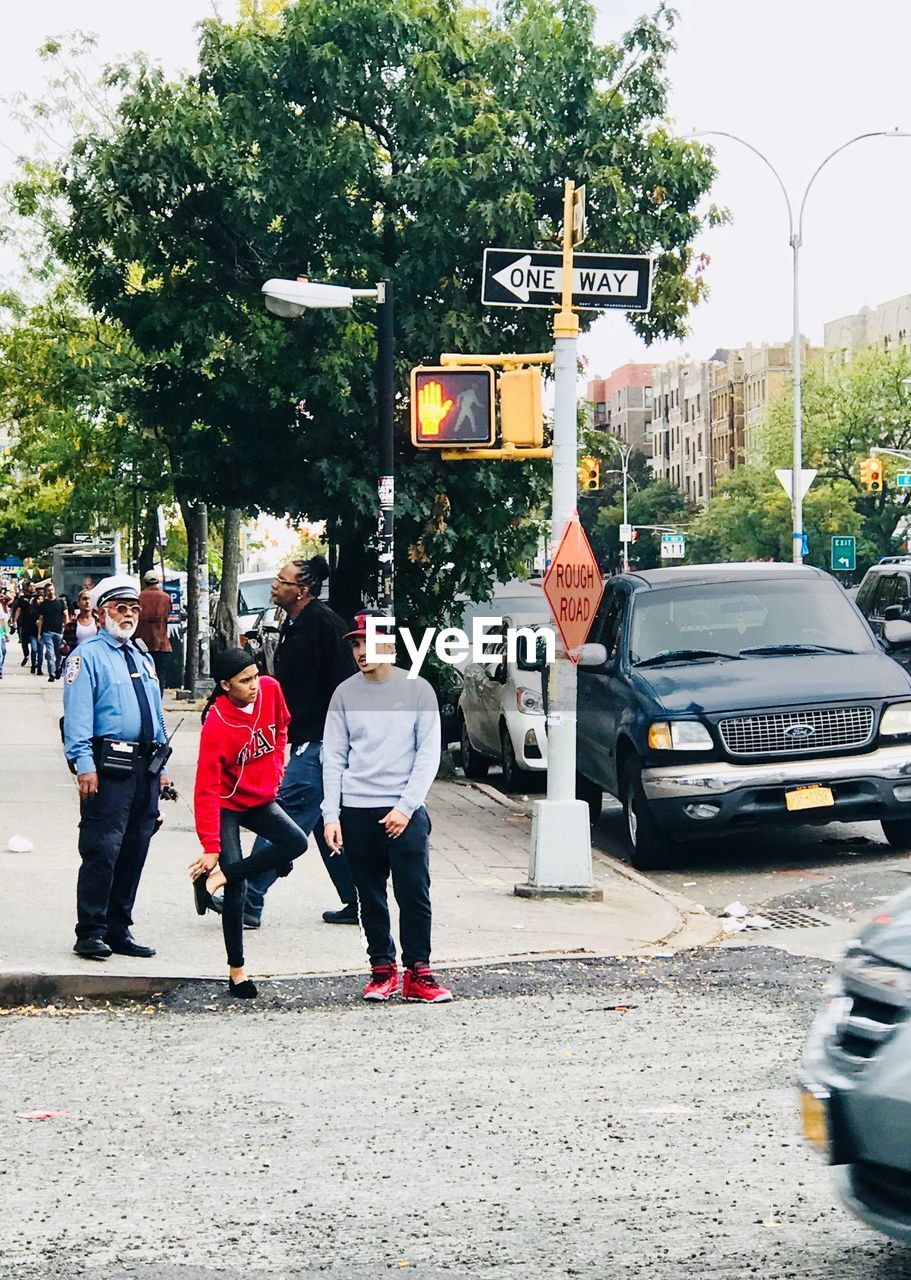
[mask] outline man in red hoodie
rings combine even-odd
[[[212,668],[217,684],[203,714],[194,799],[196,829],[204,852],[190,867],[199,915],[211,907],[211,893],[225,884],[222,920],[229,970],[229,992],[237,997],[248,998],[257,995],[255,984],[247,978],[243,951],[243,909],[246,874],[271,869],[287,875],[292,860],[307,850],[307,836],[275,801],[283,773],[290,717],[279,683],[270,677],[260,675],[247,650],[235,648],[216,655]],[[261,850],[243,861],[240,839],[241,826],[268,840]]]

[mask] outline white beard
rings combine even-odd
[[[105,631],[119,641],[126,641],[132,636],[136,629],[137,623],[131,619],[126,619],[122,621],[113,619],[106,613],[103,616]]]

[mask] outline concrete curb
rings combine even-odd
[[[0,973],[0,1008],[16,1008],[24,1005],[52,1003],[55,999],[78,997],[141,1001],[183,988],[194,988],[202,986],[225,988],[225,977],[199,976],[174,976],[164,977],[105,974],[100,964],[99,973],[59,974],[16,972]],[[656,944],[647,944],[620,955],[590,951],[581,947],[571,951],[524,952],[506,955],[464,958],[460,960],[434,963],[434,973],[444,973],[470,969],[490,969],[500,966],[541,962],[581,960],[622,960],[629,956],[650,959]],[[273,986],[302,981],[364,980],[366,971],[362,965],[356,969],[279,975],[255,974],[256,981]]]

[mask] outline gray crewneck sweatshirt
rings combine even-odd
[[[409,817],[424,801],[440,764],[440,720],[436,695],[425,679],[409,680],[403,670],[394,667],[389,678],[378,681],[369,680],[360,672],[343,681],[334,692],[328,708],[322,744],[323,795],[322,812],[325,822],[338,821],[341,804],[354,808],[396,808]]]

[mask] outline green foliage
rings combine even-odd
[[[911,387],[902,380],[911,377],[911,351],[903,347],[889,352],[874,347],[857,353],[847,364],[832,358],[814,363],[806,369],[802,380],[803,410],[804,466],[818,468],[819,474],[804,503],[812,509],[827,482],[834,482],[857,516],[850,526],[833,530],[837,533],[853,534],[859,526],[863,542],[858,544],[858,566],[899,550],[900,540],[893,537],[898,521],[911,514],[911,491],[896,489],[894,476],[899,470],[911,470],[911,465],[884,455],[884,488],[881,494],[869,494],[859,481],[859,463],[875,445],[911,453]],[[791,438],[793,419],[790,391],[785,393],[770,407],[765,446],[769,468],[792,466]]]
[[[623,518],[622,497],[622,480],[618,477],[611,487],[602,482],[602,494],[588,496],[580,495],[580,518],[602,570],[613,573],[619,572],[621,567],[621,548],[619,540],[619,528]],[[685,526],[690,518],[690,510],[678,490],[664,481],[644,483],[639,489],[631,483],[628,495],[629,522],[634,525],[668,525]],[[642,530],[635,543],[630,546],[630,566],[647,569],[660,565],[660,535]],[[631,481],[640,468],[634,461],[642,456],[634,454],[631,460]],[[648,475],[643,458],[641,464],[642,471]]]
[[[548,313],[528,310],[482,312],[479,275],[485,245],[549,245],[558,237],[564,174],[588,183],[589,249],[659,252],[653,311],[632,321],[644,336],[678,336],[705,287],[690,247],[703,221],[697,209],[715,174],[708,150],[673,136],[664,122],[673,14],[663,5],[612,46],[595,43],[593,6],[556,0],[508,0],[495,14],[444,0],[294,0],[286,5],[248,6],[242,22],[202,24],[199,75],[172,82],[141,62],[108,71],[103,88],[120,102],[97,126],[84,128],[62,163],[26,172],[17,188],[20,211],[45,220],[54,254],[74,273],[92,311],[127,332],[144,366],[134,403],[136,420],[155,433],[169,454],[177,497],[329,520],[354,599],[375,579],[375,330],[370,303],[348,312],[314,312],[292,325],[265,314],[259,290],[265,277],[302,275],[366,286],[388,276],[396,283],[399,388],[411,364],[436,360],[442,350],[530,350],[550,346]],[[493,577],[509,577],[533,551],[549,479],[547,466],[448,465],[406,447],[405,399],[398,398],[397,590],[401,613],[417,620],[445,613],[459,591],[479,599]]]
[[[762,467],[745,467],[734,471],[720,483],[717,494],[687,529],[687,561],[694,563],[758,560],[790,561],[792,554],[791,503],[772,473]],[[841,479],[815,484],[804,500],[804,527],[807,534],[809,551],[803,562],[828,568],[831,536],[838,534],[858,536],[858,560],[873,558],[871,545],[865,537],[862,518],[854,504],[854,494],[850,485]]]

